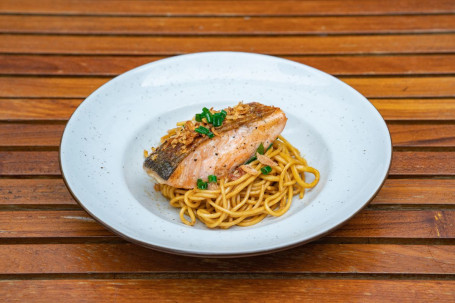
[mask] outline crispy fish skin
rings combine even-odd
[[[210,139],[206,136],[198,136],[190,144],[176,143],[172,144],[172,140],[167,140],[162,144],[150,155],[146,159],[143,166],[146,172],[160,183],[179,188],[194,189],[198,178],[206,180],[208,175],[214,174],[220,178],[227,175],[250,158],[254,153],[261,142],[265,147],[273,142],[284,129],[287,119],[283,111],[276,107],[263,105],[259,103],[244,104],[249,110],[237,119],[231,120],[225,120],[222,126],[216,128],[216,133],[220,134]]]

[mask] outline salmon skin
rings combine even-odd
[[[258,147],[261,143],[266,147],[275,140],[285,127],[287,120],[285,113],[279,107],[267,106],[256,102],[245,104],[240,103],[236,106],[224,109],[227,114],[222,126],[214,127],[206,122],[187,121],[181,127],[171,130],[172,135],[168,136],[162,144],[151,153],[146,159],[143,166],[148,175],[154,177],[159,184],[166,184],[178,188],[190,189],[196,187],[198,179],[207,180],[208,175],[215,175],[219,178],[226,177],[255,154]],[[203,126],[212,131],[215,136],[211,138],[194,130],[199,126]],[[217,112],[211,109],[212,114]]]

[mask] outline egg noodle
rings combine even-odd
[[[266,174],[261,174],[261,168],[266,166],[258,158],[248,165],[258,172],[248,171],[239,178],[233,181],[226,178],[218,180],[215,189],[202,190],[197,188],[191,189],[181,189],[163,184],[158,184],[154,187],[161,192],[163,196],[170,200],[170,205],[180,209],[180,220],[187,225],[194,225],[197,218],[209,228],[228,228],[235,225],[242,226],[251,226],[261,221],[268,215],[279,217],[286,213],[291,205],[293,196],[298,195],[302,200],[306,189],[313,188],[318,183],[320,174],[315,168],[308,166],[307,161],[301,156],[299,151],[280,135],[264,155],[268,160],[275,162],[270,173]],[[314,175],[314,180],[309,183],[305,182],[305,173],[310,173]]]

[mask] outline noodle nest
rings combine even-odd
[[[319,180],[320,174],[315,168],[308,166],[307,161],[301,156],[299,151],[280,135],[264,155],[276,163],[269,174],[261,174],[261,168],[266,166],[257,159],[248,165],[258,172],[248,171],[242,176],[234,181],[227,178],[218,180],[215,189],[202,190],[197,188],[191,189],[181,189],[163,184],[156,184],[155,188],[161,192],[163,196],[167,198],[172,206],[180,209],[180,220],[187,225],[194,225],[198,219],[210,228],[229,228],[235,225],[244,227],[256,224],[264,219],[267,215],[278,217],[286,213],[291,205],[293,196],[298,195],[301,200],[304,196],[305,190],[315,187]],[[314,175],[314,179],[309,184],[305,180],[305,173],[310,173]]]

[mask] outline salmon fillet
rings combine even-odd
[[[216,136],[209,138],[205,135],[194,134],[190,132],[194,122],[185,125],[188,130],[185,139],[190,135],[191,139],[186,141],[169,138],[164,142],[151,154],[146,159],[143,166],[147,174],[155,178],[158,183],[165,184],[175,187],[189,189],[196,187],[197,179],[207,180],[208,175],[215,175],[219,178],[226,177],[255,154],[258,146],[262,143],[266,148],[275,140],[285,127],[287,119],[283,111],[276,107],[263,105],[259,103],[250,103],[246,104],[239,104],[241,110],[237,112],[237,107],[224,109],[229,113],[222,125],[214,129]]]

